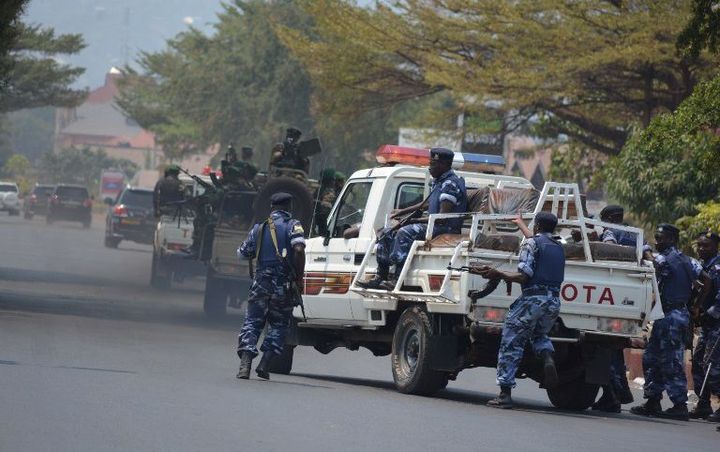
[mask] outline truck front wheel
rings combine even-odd
[[[431,395],[448,385],[447,373],[434,370],[430,367],[429,351],[431,338],[434,334],[428,314],[419,307],[415,306],[405,310],[398,321],[393,337],[391,358],[394,381],[399,392],[422,395]]]
[[[567,382],[561,383],[557,386],[553,388],[547,388],[547,393],[550,400],[553,405],[558,408],[575,411],[580,411],[589,408],[594,402],[599,390],[599,386],[594,384],[586,383],[584,375]]]

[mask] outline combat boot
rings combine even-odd
[[[492,399],[487,402],[487,406],[496,408],[505,409],[513,409],[513,404],[511,396],[511,386],[501,386],[501,390],[499,395]]]
[[[707,416],[706,420],[710,422],[719,423],[720,423],[720,409],[718,409],[718,410],[708,416]],[[718,430],[719,432],[720,430],[720,426]]]
[[[596,410],[606,412],[621,413],[621,405],[617,398],[612,386],[608,385],[602,385],[603,393],[600,399],[592,405],[592,410]]]
[[[558,385],[559,380],[552,351],[548,350],[544,350],[539,354],[543,361],[544,375],[544,386],[547,388],[552,388]]]
[[[236,378],[241,379],[249,379],[253,357],[252,353],[246,351],[240,352],[240,360],[241,360],[238,373],[237,372]]]
[[[368,281],[359,281],[356,283],[359,287],[367,289],[382,289],[381,284],[388,278],[386,277],[384,278],[378,275]]]
[[[272,353],[268,351],[264,352],[260,362],[256,368],[256,372],[257,376],[263,379],[270,380],[269,369],[270,362],[273,357]]]
[[[631,408],[630,412],[633,414],[645,416],[655,416],[659,415],[662,411],[659,399],[648,399],[645,404],[637,406]]]
[[[710,402],[710,400],[705,398],[701,398],[696,405],[693,410],[688,414],[691,419],[704,419],[713,413]]]
[[[660,413],[659,417],[670,419],[688,421],[689,419],[689,415],[686,403],[679,403],[668,409]]]
[[[622,388],[620,392],[617,396],[620,404],[629,404],[634,402],[634,397],[630,389],[626,379],[625,380]]]

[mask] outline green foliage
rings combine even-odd
[[[72,148],[63,150],[58,153],[45,153],[38,164],[39,180],[44,183],[76,183],[88,186],[92,190],[96,189],[99,183],[99,178],[102,170],[113,168],[123,171],[130,180],[139,169],[136,164],[128,160],[109,158],[104,150],[93,150],[87,147],[82,149]]]
[[[124,79],[120,106],[142,126],[155,132],[167,155],[175,157],[196,152],[218,143],[223,150],[228,143],[254,145],[260,165],[267,164],[271,145],[282,139],[286,127],[291,125],[301,128],[305,137],[320,136],[324,149],[323,154],[313,158],[315,170],[331,166],[348,172],[362,165],[360,158],[364,151],[375,150],[380,143],[397,141],[397,124],[391,119],[411,117],[412,106],[394,109],[359,112],[351,117],[339,119],[321,113],[312,105],[313,86],[300,61],[292,56],[277,34],[282,25],[309,30],[311,19],[290,0],[265,1],[247,0],[228,5],[219,17],[213,36],[206,36],[193,28],[168,42],[168,48],[162,52],[142,54],[139,61],[140,73],[130,70]]]
[[[7,87],[8,83],[8,76],[9,72],[12,67],[12,58],[9,57],[9,53],[16,42],[20,33],[21,24],[19,19],[30,0],[4,0],[0,6],[0,92],[4,91]]]
[[[689,251],[693,249],[694,242],[699,235],[709,230],[717,233],[720,232],[720,202],[714,201],[700,204],[696,206],[697,214],[693,216],[686,216],[677,220],[677,225],[681,230],[681,245],[683,249]]]
[[[621,151],[633,123],[647,125],[656,113],[674,110],[698,82],[718,72],[715,64],[703,53],[691,60],[679,56],[674,42],[692,8],[691,0],[659,2],[653,0],[611,1],[522,0],[511,2],[492,0],[397,0],[366,9],[349,0],[299,0],[299,4],[313,17],[314,25],[310,30],[289,26],[281,27],[280,36],[305,65],[317,87],[314,93],[319,110],[343,118],[364,111],[391,106],[446,90],[469,112],[484,110],[490,101],[499,101],[517,124],[539,116],[546,117],[546,129],[555,136],[561,133],[602,153],[613,155]]]
[[[7,160],[2,168],[2,173],[3,173],[11,177],[21,177],[26,175],[30,167],[30,163],[26,157],[22,155],[17,154],[13,155]]]
[[[21,110],[5,115],[3,125],[6,132],[6,139],[0,141],[0,155],[6,152],[8,154],[16,153],[24,155],[31,161],[36,161],[43,153],[53,150],[53,137],[55,129],[55,110],[52,106],[43,108]],[[0,165],[5,160],[0,156]]]
[[[560,145],[554,147],[551,157],[551,163],[549,175],[549,180],[561,182],[577,183],[583,193],[594,189],[598,189],[600,185],[600,180],[601,170],[608,160],[607,156],[587,147],[574,142]]]
[[[680,51],[692,58],[698,58],[703,50],[707,48],[714,53],[718,53],[718,45],[720,42],[720,2],[717,0],[694,0],[692,8],[692,16],[680,35],[679,34],[677,45]]]
[[[711,81],[698,85],[691,96],[680,105],[676,112],[657,116],[646,129],[635,132],[619,156],[611,161],[605,174],[610,194],[636,214],[646,224],[656,224],[660,222],[671,222],[680,217],[695,214],[696,205],[717,198],[720,175],[718,169],[720,146],[720,137],[717,132],[720,127],[720,76]]]
[[[85,70],[60,63],[63,56],[75,54],[85,47],[82,37],[76,34],[55,35],[53,29],[17,23],[17,37],[6,55],[0,57],[4,61],[3,66],[7,68],[5,85],[0,90],[0,113],[51,105],[56,106],[76,106],[86,97],[87,91],[74,89],[70,87]]]

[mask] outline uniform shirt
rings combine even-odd
[[[671,266],[666,257],[671,253],[683,254],[673,246],[666,249],[654,257],[657,281],[660,288],[661,294],[665,293],[664,288],[664,284],[672,279],[673,273]],[[703,269],[699,262],[693,259],[688,259],[691,268],[691,272],[690,276],[693,280],[698,278],[703,270]],[[664,294],[660,296],[663,301],[663,307],[665,302]],[[670,290],[675,289],[670,286]]]
[[[523,240],[519,253],[518,271],[524,274],[531,279],[534,275],[538,248],[534,238],[530,237]],[[553,238],[551,233],[538,233],[548,237]]]
[[[705,312],[712,317],[716,319],[720,319],[720,255],[717,255],[702,264],[703,268],[708,274],[713,283],[716,292],[714,296],[711,294],[712,303],[706,308]]]
[[[453,205],[452,213],[459,213],[467,211],[467,196],[464,181],[451,169],[442,174],[441,176],[431,182],[430,188],[431,192],[431,197],[428,209],[428,214],[436,214],[440,213],[440,204],[447,201]],[[458,218],[454,219],[446,220],[443,225],[449,230],[458,231],[462,226],[462,219]],[[433,191],[439,190],[438,203],[432,202]]]
[[[270,217],[275,221],[281,218],[285,221],[290,223],[287,230],[289,235],[287,242],[293,247],[298,244],[305,245],[304,232],[302,225],[298,220],[292,219],[290,213],[279,210],[271,212]],[[254,225],[247,239],[241,245],[237,251],[238,258],[253,259],[257,251],[257,244],[258,236],[263,223]],[[273,246],[271,242],[268,246]]]

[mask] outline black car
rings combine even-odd
[[[53,193],[55,186],[49,185],[36,184],[24,202],[23,206],[24,218],[27,219],[32,219],[36,215],[44,215],[47,213],[49,201]]]
[[[152,244],[156,225],[153,208],[153,191],[148,189],[127,187],[119,194],[117,199],[109,209],[106,219],[105,247],[116,248],[122,239],[145,244]]]
[[[46,221],[49,225],[58,220],[75,221],[81,222],[84,228],[90,228],[92,218],[91,214],[93,198],[86,187],[80,185],[60,184],[55,187],[49,201],[46,218]]]

